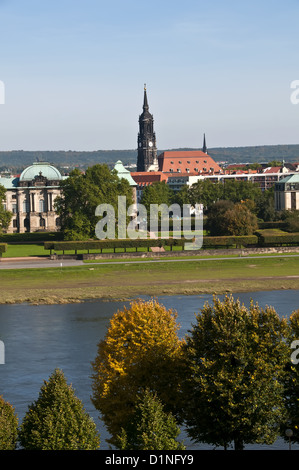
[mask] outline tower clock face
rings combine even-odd
[[[153,145],[153,144],[150,140],[149,145],[151,148]]]

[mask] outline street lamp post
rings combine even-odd
[[[293,435],[293,431],[290,429],[286,429],[285,433],[286,435],[289,439],[289,450],[291,450],[291,438]]]

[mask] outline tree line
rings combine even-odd
[[[274,187],[263,192],[258,185],[249,181],[228,180],[224,182],[212,182],[208,180],[200,180],[189,188],[186,184],[178,191],[172,190],[166,182],[157,182],[143,188],[141,202],[149,212],[150,204],[167,204],[165,205],[178,204],[181,208],[185,204],[189,204],[193,207],[197,204],[203,204],[206,224],[205,229],[212,235],[251,235],[256,229],[259,221],[272,221],[283,220],[290,226],[289,231],[299,231],[299,211],[292,211],[276,212],[274,206]],[[95,227],[99,218],[95,214],[96,207],[104,203],[109,204],[115,209],[116,221],[118,216],[118,196],[125,196],[127,201],[126,210],[133,202],[132,189],[127,180],[119,178],[116,171],[111,169],[105,164],[96,164],[91,166],[83,173],[77,169],[70,172],[69,177],[60,183],[62,192],[55,202],[55,209],[59,217],[63,236],[65,240],[83,240],[95,238]],[[4,210],[2,202],[5,197],[5,189],[0,186],[0,231],[6,229],[10,222],[12,214]]]
[[[277,215],[274,209],[274,189],[262,192],[255,183],[244,181],[230,181],[214,183],[208,180],[202,180],[189,187],[184,185],[180,191],[173,191],[166,182],[157,182],[144,188],[140,202],[149,212],[151,204],[167,204],[165,205],[178,204],[181,208],[185,204],[189,204],[194,207],[197,203],[203,205],[206,217],[212,212],[225,201],[231,221],[230,228],[226,228],[224,233],[214,233],[218,224],[212,223],[207,229],[212,231],[211,235],[246,235],[252,233],[257,226],[257,220],[276,220]],[[60,218],[62,232],[65,240],[82,240],[95,237],[95,227],[98,220],[95,215],[95,209],[99,204],[108,203],[113,206],[117,220],[118,203],[118,196],[126,196],[127,208],[133,203],[132,196],[132,189],[126,179],[119,179],[117,173],[111,170],[105,165],[94,165],[86,170],[84,175],[78,170],[72,171],[67,179],[61,182],[62,195],[56,199],[56,210]],[[228,221],[228,213],[224,218]]]
[[[198,204],[202,204],[204,212],[204,227],[210,236],[228,236],[233,235],[237,236],[250,235],[254,233],[261,222],[282,222],[285,230],[291,232],[299,232],[299,210],[276,211],[274,204],[274,187],[262,191],[258,184],[249,181],[227,180],[223,182],[213,182],[207,179],[198,181],[191,186],[185,185],[178,191],[174,191],[164,182],[157,182],[145,188],[141,198],[141,203],[149,210],[150,204],[165,204],[169,206],[175,202],[183,208],[183,204],[189,204],[194,207]]]
[[[236,450],[243,450],[247,444],[272,444],[280,434],[287,441],[286,430],[292,429],[292,442],[299,442],[299,409],[298,398],[299,378],[297,352],[299,329],[299,309],[288,318],[281,318],[272,307],[262,308],[252,301],[248,308],[231,296],[227,296],[221,301],[216,297],[195,314],[194,323],[184,338],[180,337],[177,313],[154,300],[146,301],[136,300],[127,308],[117,311],[110,320],[105,337],[99,341],[96,356],[92,364],[92,401],[111,436],[108,443],[120,450],[174,450],[185,449],[185,443],[179,440],[181,426],[185,427],[187,433],[193,442],[199,442],[226,449],[232,446]],[[0,449],[15,449],[17,445],[25,449],[50,450],[92,450],[100,448],[100,437],[95,425],[61,371],[57,368],[41,388],[38,399],[30,405],[20,426],[13,405],[0,398]]]

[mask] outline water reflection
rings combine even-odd
[[[91,363],[96,355],[98,342],[104,337],[110,319],[115,312],[130,302],[110,302],[98,301],[75,304],[43,306],[16,305],[0,305],[0,339],[5,343],[5,364],[0,366],[0,394],[14,406],[21,421],[30,404],[37,399],[42,383],[51,375],[55,368],[62,369],[68,382],[72,384],[78,397],[83,401],[85,408],[94,419],[98,426],[101,434],[101,449],[109,448],[105,440],[108,436],[90,400],[91,390]],[[288,316],[299,307],[298,291],[286,291],[280,291],[234,294],[234,298],[239,297],[240,301],[249,306],[251,298],[262,307],[269,305],[274,307],[279,315]],[[170,296],[158,297],[158,301],[164,304],[166,308],[174,308],[178,313],[178,320],[181,326],[179,334],[183,336],[187,333],[195,319],[194,315],[202,308],[206,301],[212,301],[212,295],[201,295],[199,296]],[[286,448],[287,444],[279,440],[272,448]],[[195,448],[200,447],[192,444],[187,448]]]

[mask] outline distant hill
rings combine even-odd
[[[268,162],[274,160],[289,162],[299,161],[299,145],[270,145],[268,146],[256,146],[238,147],[216,148],[208,149],[208,153],[217,161],[226,161],[229,163],[252,163],[259,162],[257,163]]]
[[[20,151],[15,150],[11,151],[0,151],[0,168],[7,168],[16,170],[20,170],[37,161],[46,161],[57,167],[67,167],[71,168],[76,167],[85,168],[97,163],[106,163],[109,165],[114,165],[117,160],[122,160],[123,163],[128,164],[136,163],[137,153],[135,150],[102,150],[86,152],[82,151]]]
[[[134,165],[137,161],[137,150],[113,150],[81,151],[21,151],[14,150],[10,151],[0,151],[0,168],[4,168],[13,169],[13,171],[19,171],[36,161],[47,161],[60,168],[64,168],[66,172],[71,168],[76,167],[85,168],[97,163],[106,163],[110,166],[113,166],[117,160],[121,160],[125,165]],[[276,145],[260,146],[212,148],[207,151],[217,162],[240,163],[268,162],[273,160],[277,160],[289,162],[299,161],[299,144],[297,145]],[[177,150],[195,150],[190,148],[186,149],[174,149]],[[158,154],[163,152],[165,150],[159,150]]]

